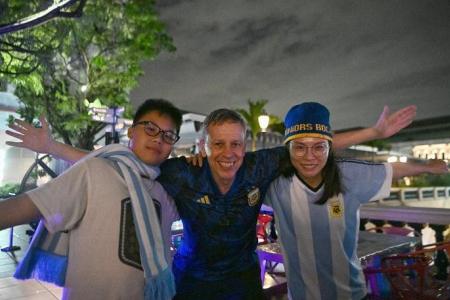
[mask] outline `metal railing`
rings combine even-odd
[[[365,219],[387,221],[392,221],[408,223],[430,224],[439,225],[450,225],[450,209],[446,209],[431,207],[395,206],[376,204],[362,205],[360,212],[360,218]]]

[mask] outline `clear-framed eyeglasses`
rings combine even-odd
[[[324,156],[328,154],[329,149],[329,145],[327,142],[323,142],[315,144],[311,146],[307,146],[307,145],[301,143],[291,142],[289,146],[290,150],[290,152],[294,155],[298,157],[302,157],[306,155],[308,151],[308,149],[311,149],[311,152],[314,156],[319,158]]]
[[[162,130],[159,126],[154,123],[150,121],[141,121],[136,123],[131,127],[134,127],[138,125],[142,125],[144,126],[144,130],[146,134],[152,137],[159,136],[157,135],[162,134],[162,137],[163,141],[167,143],[172,145],[176,143],[179,139],[179,135],[174,132],[170,130]]]

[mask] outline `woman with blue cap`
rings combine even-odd
[[[284,257],[290,299],[367,299],[367,292],[363,273],[356,253],[359,227],[359,208],[361,204],[389,196],[392,178],[415,175],[426,172],[436,174],[448,173],[446,162],[439,160],[429,161],[425,164],[399,163],[371,163],[354,160],[335,160],[332,147],[333,143],[328,108],[314,101],[293,106],[288,112],[285,118],[285,144],[290,156],[285,162],[281,176],[272,183],[266,198],[266,203],[273,207],[276,217],[279,237]]]

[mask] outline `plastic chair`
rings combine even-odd
[[[441,242],[437,243],[424,245],[412,252],[411,255],[420,256],[425,256],[431,258],[435,274],[434,276],[436,279],[450,282],[450,274],[448,274],[447,267],[449,266],[450,256],[450,241]]]
[[[270,242],[268,237],[267,226],[272,220],[273,218],[271,215],[267,214],[259,214],[258,216],[256,228],[256,233],[258,240],[258,244],[265,244]]]
[[[442,251],[446,252],[447,255],[450,255],[450,241],[443,241],[445,242],[440,242],[431,244],[423,245],[411,253],[411,255],[421,255],[438,251]]]
[[[391,285],[393,295],[398,299],[439,299],[437,296],[441,294],[435,292],[439,291],[439,287],[432,285],[433,281],[427,276],[430,259],[424,256],[414,256],[399,256],[387,257],[382,260],[382,264],[383,272]],[[440,299],[449,299],[447,297]]]
[[[258,255],[260,266],[260,272],[262,284],[264,285],[265,273],[273,273],[276,266],[281,263],[282,264],[284,263],[284,259],[281,252],[281,248],[279,243],[266,243],[268,244],[263,244],[258,247],[256,251]]]
[[[443,280],[437,280],[434,275],[435,271],[433,256],[438,251],[444,251],[448,256],[450,252],[450,243],[439,243],[432,245],[427,245],[420,249],[409,253],[390,256],[385,257],[381,259],[381,267],[377,268],[371,267],[366,267],[364,271],[366,278],[370,278],[371,275],[382,274],[389,282],[394,299],[416,299],[420,300],[437,299],[450,299],[450,278]]]

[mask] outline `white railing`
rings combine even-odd
[[[426,201],[440,201],[439,203],[443,204],[445,200],[445,202],[449,201],[448,208],[450,208],[450,187],[425,187],[421,188],[392,188],[391,191],[390,196],[387,198],[379,200],[379,204],[385,204],[389,205],[393,204],[400,205],[411,206],[409,205],[420,204],[417,206],[424,206]],[[435,207],[435,205],[430,205]]]
[[[427,224],[427,223],[439,225],[450,225],[450,209],[446,209],[429,207],[396,206],[391,206],[374,203],[361,206],[360,213],[360,218],[364,219],[377,220],[397,221],[399,222],[414,223]]]
[[[383,220],[392,221],[397,221],[411,223],[419,223],[424,224],[429,223],[439,225],[446,225],[450,224],[450,187],[426,187],[422,188],[391,188],[390,197],[361,206],[360,218],[365,219]]]

